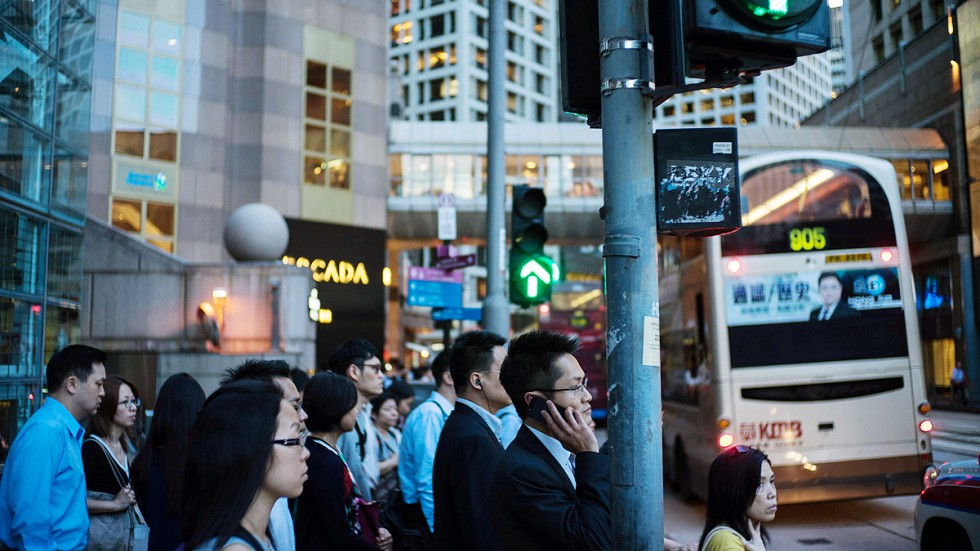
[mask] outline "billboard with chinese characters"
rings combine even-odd
[[[732,326],[810,321],[813,316],[819,320],[821,311],[827,302],[825,296],[842,301],[840,306],[828,314],[833,320],[833,314],[841,315],[845,306],[859,315],[864,311],[901,308],[897,268],[882,268],[867,270],[814,271],[767,274],[725,278],[727,323]],[[835,294],[827,287],[834,287],[833,281],[823,281],[824,290],[821,294],[821,275],[824,280],[836,278],[840,289]],[[827,306],[833,306],[834,300]]]
[[[790,272],[725,277],[724,281],[726,322],[728,326],[732,366],[736,368],[891,357],[900,357],[907,354],[907,344],[897,267],[866,269]]]

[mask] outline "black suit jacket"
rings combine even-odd
[[[838,304],[830,316],[830,319],[836,319],[854,317],[859,317],[859,312],[851,307],[847,303],[843,298]],[[810,315],[810,321],[818,321],[819,315],[823,308],[822,306],[813,310]]]
[[[557,549],[568,550],[611,550],[611,527],[609,465],[608,457],[599,453],[588,452],[576,454],[575,473],[576,487],[572,486],[565,472],[545,446],[526,426],[522,426],[515,439],[507,449],[494,472],[490,500],[493,523],[503,549],[552,551]]]
[[[434,535],[436,548],[445,551],[468,550],[494,550],[499,548],[498,541],[489,519],[489,496],[491,476],[503,452],[501,444],[486,422],[472,409],[464,404],[457,402],[441,433],[434,460],[433,471],[434,515]]]

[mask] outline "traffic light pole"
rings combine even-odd
[[[641,92],[652,55],[644,40],[649,40],[647,0],[604,0],[599,3],[599,36],[605,52],[600,58],[600,74],[604,92],[601,99],[604,182],[604,248],[608,326],[607,333],[607,358],[609,393],[609,437],[611,468],[613,550],[663,549],[663,507],[660,376],[659,311],[656,212],[652,126],[652,101]]]
[[[488,109],[488,152],[487,157],[488,171],[487,206],[487,293],[482,306],[482,328],[508,338],[510,331],[509,305],[504,294],[505,279],[507,274],[504,260],[505,228],[505,169],[504,148],[506,44],[505,40],[506,0],[489,0],[489,31],[488,76],[489,86]]]

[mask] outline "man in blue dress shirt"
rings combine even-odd
[[[456,395],[449,367],[449,350],[444,350],[433,360],[431,369],[436,381],[436,387],[431,396],[412,411],[406,421],[400,445],[398,474],[404,502],[410,506],[415,506],[417,512],[412,520],[424,522],[431,533],[434,525],[433,466],[437,446],[441,432],[449,416],[453,411]],[[421,513],[425,520],[417,519],[417,513]]]
[[[103,351],[83,345],[71,345],[55,354],[48,363],[46,377],[50,393],[41,408],[25,423],[12,444],[0,483],[0,540],[5,546],[20,550],[78,550],[87,548],[89,521],[86,505],[86,488],[81,452],[84,429],[81,424],[96,412],[104,394],[103,386],[106,376]]]

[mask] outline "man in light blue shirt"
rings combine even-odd
[[[84,345],[71,345],[55,354],[48,363],[46,377],[50,393],[41,408],[25,423],[12,444],[0,483],[0,542],[10,548],[29,551],[78,550],[87,548],[89,523],[86,501],[86,488],[81,452],[84,430],[81,424],[96,412],[104,394],[103,385],[106,377],[104,352]]]
[[[362,498],[369,501],[373,499],[373,491],[380,478],[379,453],[378,437],[371,418],[370,400],[383,392],[384,388],[383,366],[377,349],[371,342],[361,339],[352,339],[339,346],[329,358],[328,363],[330,371],[346,377],[354,383],[358,394],[358,402],[362,408],[356,419],[354,430],[342,434],[337,442],[337,446],[345,458],[352,477],[357,485]]]
[[[515,438],[523,423],[513,403],[500,409],[494,414],[501,422],[501,427],[499,437],[502,446],[506,449]]]
[[[428,398],[410,413],[403,430],[399,453],[399,464],[398,473],[404,502],[408,505],[418,505],[431,533],[434,526],[434,503],[432,481],[433,464],[439,437],[447,419],[453,410],[456,396],[451,375],[449,371],[449,350],[439,353],[432,363],[432,373],[437,382],[436,388]]]

